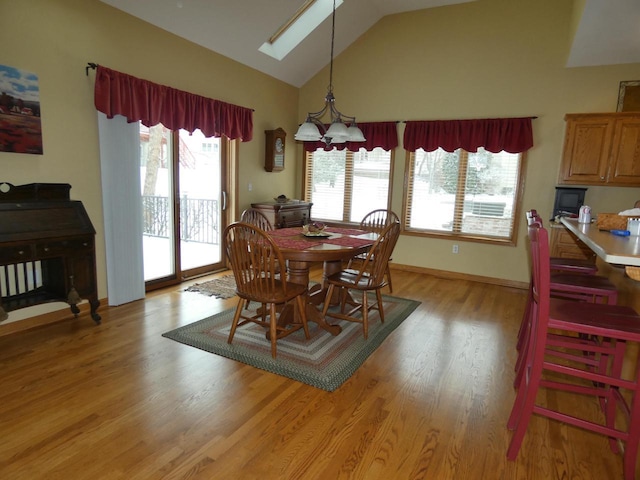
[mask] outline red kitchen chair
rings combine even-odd
[[[617,304],[618,291],[615,285],[605,277],[593,275],[588,270],[581,273],[565,273],[572,270],[568,267],[565,272],[554,271],[550,265],[550,286],[552,296],[572,300],[595,303]],[[523,344],[528,338],[526,329],[533,311],[533,282],[531,281],[529,287],[529,293],[525,310],[518,335],[517,348],[519,355],[516,364],[516,377],[513,385],[518,384],[521,372],[521,368],[523,360]],[[536,210],[531,210],[527,215],[528,226],[534,225],[543,226],[541,217],[537,214]],[[553,259],[559,257],[550,257],[550,264]]]
[[[550,267],[552,271],[558,271],[566,273],[575,273],[588,274],[592,275],[598,272],[598,268],[592,261],[585,259],[576,259],[560,257],[550,257]],[[538,221],[542,227],[543,225],[542,219],[535,209],[533,209],[525,214],[529,225],[533,221]]]
[[[591,303],[600,303],[612,305],[617,304],[618,292],[617,287],[604,276],[575,273],[562,273],[555,271],[550,268],[550,288],[552,296],[559,298]],[[517,374],[514,383],[518,383],[522,373],[523,353],[524,349],[523,344],[529,339],[527,330],[534,307],[532,287],[533,281],[529,286],[529,293],[518,336],[516,347],[519,353],[516,365]],[[528,222],[529,226],[536,225],[542,228],[542,223],[536,219],[535,213]]]
[[[521,447],[531,415],[535,414],[607,436],[612,452],[620,453],[619,442],[624,443],[623,462],[624,480],[635,479],[637,452],[640,439],[640,369],[636,369],[631,379],[621,378],[626,342],[640,342],[640,317],[632,308],[616,305],[581,302],[552,298],[548,238],[548,232],[535,222],[529,228],[532,264],[533,313],[529,318],[530,324],[526,330],[529,337],[524,354],[523,374],[519,378],[517,394],[507,425],[514,432],[507,453],[508,460],[515,460]],[[599,422],[569,414],[576,399],[563,406],[561,402],[552,406],[543,404],[544,395],[537,395],[543,389],[559,390],[578,396],[577,400],[596,401],[603,413]]]

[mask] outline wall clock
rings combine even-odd
[[[265,170],[269,172],[284,170],[285,146],[286,133],[281,127],[274,130],[265,130],[266,139],[265,146]]]

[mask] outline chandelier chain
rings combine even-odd
[[[333,88],[332,82],[333,70],[334,47],[335,27],[335,20],[336,0],[333,0],[332,24],[331,46],[330,53],[330,80],[328,88],[328,92],[332,92]]]

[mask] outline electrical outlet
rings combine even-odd
[[[458,244],[454,244],[452,248],[452,252],[453,254],[457,254],[459,252],[459,248]]]
[[[252,184],[250,181],[248,184],[248,191],[252,191]]]

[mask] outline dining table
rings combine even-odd
[[[291,282],[308,286],[310,281],[309,274],[311,265],[323,262],[323,282],[310,287],[306,295],[306,311],[307,321],[315,322],[319,327],[337,336],[342,330],[339,325],[331,324],[323,317],[319,306],[326,301],[337,302],[337,298],[326,299],[327,285],[326,279],[343,268],[343,262],[347,261],[355,256],[368,251],[378,238],[378,234],[355,228],[348,228],[328,226],[320,232],[309,233],[302,227],[292,227],[272,230],[267,232],[279,248],[283,257],[287,262],[287,268],[288,278]],[[299,321],[292,305],[285,305],[280,315],[279,323],[285,324]]]

